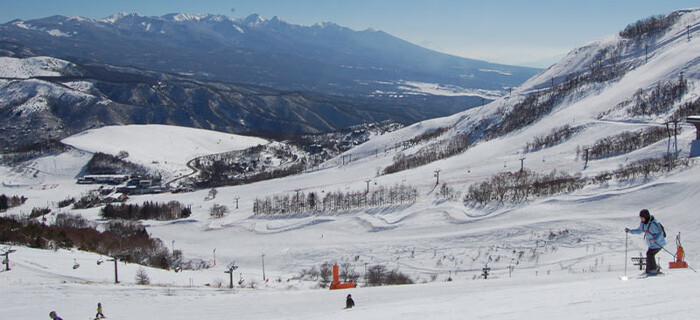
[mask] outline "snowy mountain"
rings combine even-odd
[[[700,282],[695,268],[700,264],[700,236],[695,231],[700,225],[694,213],[700,196],[698,159],[689,157],[696,129],[683,121],[687,115],[700,113],[700,8],[636,22],[620,33],[590,42],[572,51],[566,58],[490,104],[445,117],[422,121],[397,131],[381,134],[304,174],[220,189],[213,199],[209,189],[190,193],[133,196],[128,203],[179,201],[191,206],[192,216],[177,221],[143,221],[149,233],[189,258],[218,262],[209,268],[178,273],[146,268],[156,286],[135,285],[136,264],[125,265],[122,285],[112,285],[113,266],[93,263],[101,257],[78,250],[39,251],[18,245],[10,256],[12,270],[0,273],[2,291],[11,293],[1,306],[9,317],[38,317],[52,309],[71,319],[89,315],[100,300],[111,318],[167,317],[172,319],[241,317],[253,319],[285,318],[294,319],[350,318],[463,319],[467,316],[488,319],[575,319],[664,318],[672,315],[689,319],[700,317],[700,311],[687,302]],[[26,204],[9,209],[3,216],[28,212],[34,207],[50,207],[47,222],[57,217],[54,202],[91,189],[73,182],[87,157],[74,151],[35,160],[23,170],[2,167],[0,193],[28,197]],[[322,291],[310,270],[318,270],[325,261],[347,266],[362,276],[375,265],[408,274],[417,284],[367,288],[362,277],[358,289]],[[641,236],[623,232],[639,225],[638,212],[645,207],[665,225],[669,245],[657,255],[665,276],[641,280],[631,258],[642,256],[648,247]],[[690,269],[667,269],[677,246],[683,244]],[[98,208],[67,211],[104,226]],[[235,290],[227,289],[227,264],[237,264]],[[215,204],[228,206],[232,211],[220,218],[209,215]],[[293,199],[308,199],[309,195],[330,201],[306,207]],[[358,307],[342,311],[344,296],[351,293]],[[35,299],[38,307],[27,310],[23,302]],[[449,147],[466,140],[471,144],[458,150]],[[148,150],[148,140],[134,141],[143,150]],[[277,206],[264,211],[266,199]],[[399,163],[398,169],[389,173],[387,168]],[[90,142],[91,131],[80,138]],[[480,276],[490,267],[488,279]]]
[[[252,84],[288,90],[300,90],[344,95],[401,94],[404,81],[436,84],[479,95],[480,90],[490,91],[500,95],[510,87],[517,86],[537,72],[537,69],[502,65],[450,56],[425,49],[376,30],[356,31],[331,23],[302,26],[290,24],[277,17],[270,19],[255,15],[240,19],[217,15],[170,14],[160,17],[146,17],[134,13],[116,15],[103,19],[57,16],[28,21],[16,20],[0,25],[0,38],[3,42],[3,50],[10,44],[23,46],[43,55],[78,62],[97,62],[191,75],[199,79]]]
[[[0,147],[5,152],[25,148],[41,148],[46,141],[59,140],[88,129],[109,125],[148,124],[167,124],[233,133],[272,136],[322,133],[339,130],[360,124],[387,121],[410,123],[463,110],[467,104],[482,100],[476,97],[419,96],[403,98],[363,97],[341,97],[309,92],[291,92],[256,86],[194,80],[190,77],[101,64],[80,64],[49,57],[31,57],[25,58],[1,57],[0,63]]]

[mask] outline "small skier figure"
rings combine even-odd
[[[660,271],[660,267],[656,264],[655,256],[666,244],[664,236],[664,232],[659,222],[650,213],[646,208],[640,211],[639,216],[641,221],[638,228],[634,229],[625,228],[625,232],[628,232],[634,234],[644,233],[644,237],[649,248],[646,254],[646,275],[657,275]]]
[[[106,318],[105,317],[102,312],[102,307],[101,303],[98,302],[97,307],[97,312],[95,318],[95,319],[104,318]]]
[[[55,311],[51,311],[49,314],[50,318],[53,320],[63,320],[63,319],[59,317]]]
[[[352,300],[351,294],[348,294],[346,298],[346,309],[348,309],[354,307],[355,304],[353,298]]]

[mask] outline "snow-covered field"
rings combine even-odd
[[[171,176],[190,172],[186,165],[188,161],[200,156],[208,155],[237,150],[241,150],[261,144],[267,144],[268,140],[213,131],[163,125],[127,125],[125,126],[109,126],[96,129],[91,129],[63,140],[62,142],[78,149],[92,153],[99,152],[116,155],[123,151],[127,152],[129,156],[125,160],[149,167]]]
[[[114,265],[102,256],[75,250],[46,251],[19,247],[11,255],[11,271],[0,272],[2,318],[15,319],[45,317],[54,309],[66,320],[92,317],[99,301],[109,319],[458,319],[700,319],[700,310],[692,303],[700,294],[700,276],[691,269],[666,269],[673,255],[662,251],[658,256],[665,276],[637,280],[638,271],[630,259],[646,251],[644,240],[638,235],[625,236],[624,227],[637,227],[639,209],[648,208],[666,227],[669,252],[675,253],[675,235],[681,234],[689,265],[700,267],[700,222],[695,215],[700,201],[700,164],[694,159],[689,167],[634,180],[617,180],[549,198],[531,199],[524,203],[475,207],[459,201],[436,200],[435,172],[439,170],[440,183],[464,192],[473,184],[503,172],[520,170],[521,162],[526,169],[544,174],[555,170],[593,176],[635,160],[672,153],[687,159],[696,129],[686,123],[677,139],[664,140],[633,152],[584,164],[575,151],[601,138],[662,123],[664,116],[630,120],[615,114],[603,119],[597,116],[631,97],[638,88],[651,89],[657,82],[677,79],[680,71],[691,83],[682,103],[700,97],[700,35],[695,27],[687,41],[685,25],[698,25],[700,10],[685,14],[675,27],[651,45],[648,63],[642,51],[628,52],[623,57],[634,67],[613,84],[584,87],[538,123],[503,137],[478,144],[459,155],[391,175],[377,175],[399,152],[414,153],[420,146],[374,154],[368,150],[382,150],[435,128],[454,127],[447,135],[474,127],[483,117],[492,117],[500,107],[507,108],[552,77],[587,68],[586,58],[613,44],[615,36],[592,42],[562,61],[504,97],[486,106],[445,118],[427,121],[375,138],[344,155],[357,154],[349,164],[333,160],[319,171],[241,186],[220,188],[215,199],[208,199],[208,190],[182,194],[164,194],[132,197],[130,202],[177,200],[192,207],[193,215],[186,220],[166,222],[144,221],[149,233],[191,258],[217,261],[213,269],[176,272],[144,268],[151,278],[152,286],[135,285],[135,276],[140,266],[118,264],[120,284],[114,285]],[[115,153],[126,148],[133,162],[185,163],[190,156],[240,147],[238,142],[202,133],[203,140],[186,140],[199,133],[160,126],[143,126],[151,139],[136,139],[108,150],[104,139],[127,135],[132,128],[118,127],[96,130],[66,140],[83,150]],[[40,159],[21,169],[0,168],[0,194],[29,196],[28,204],[9,210],[8,214],[24,213],[86,191],[90,186],[75,185],[74,178],[90,156],[74,150],[66,154]],[[300,193],[360,192],[403,184],[418,188],[416,203],[325,214],[261,217],[252,215],[254,198]],[[359,288],[333,291],[316,288],[317,282],[299,280],[299,273],[327,262],[350,263],[361,276],[365,268],[380,264],[411,276],[417,284],[385,287],[365,287],[361,277]],[[564,124],[585,128],[560,145],[529,153],[521,152],[528,141]],[[213,204],[227,205],[232,212],[218,220],[209,216]],[[227,264],[236,261],[235,289],[228,289]],[[73,212],[100,222],[98,208]],[[352,293],[357,308],[343,311],[345,294]],[[160,137],[182,136],[172,147]],[[483,267],[491,268],[488,280],[480,277]]]

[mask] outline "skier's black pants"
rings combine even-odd
[[[646,272],[655,271],[659,268],[656,262],[655,256],[660,250],[661,252],[661,248],[653,249],[651,248],[650,247],[646,253]]]

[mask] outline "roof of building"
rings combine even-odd
[[[695,115],[693,116],[689,116],[686,118],[686,122],[691,123],[700,123],[700,115]]]

